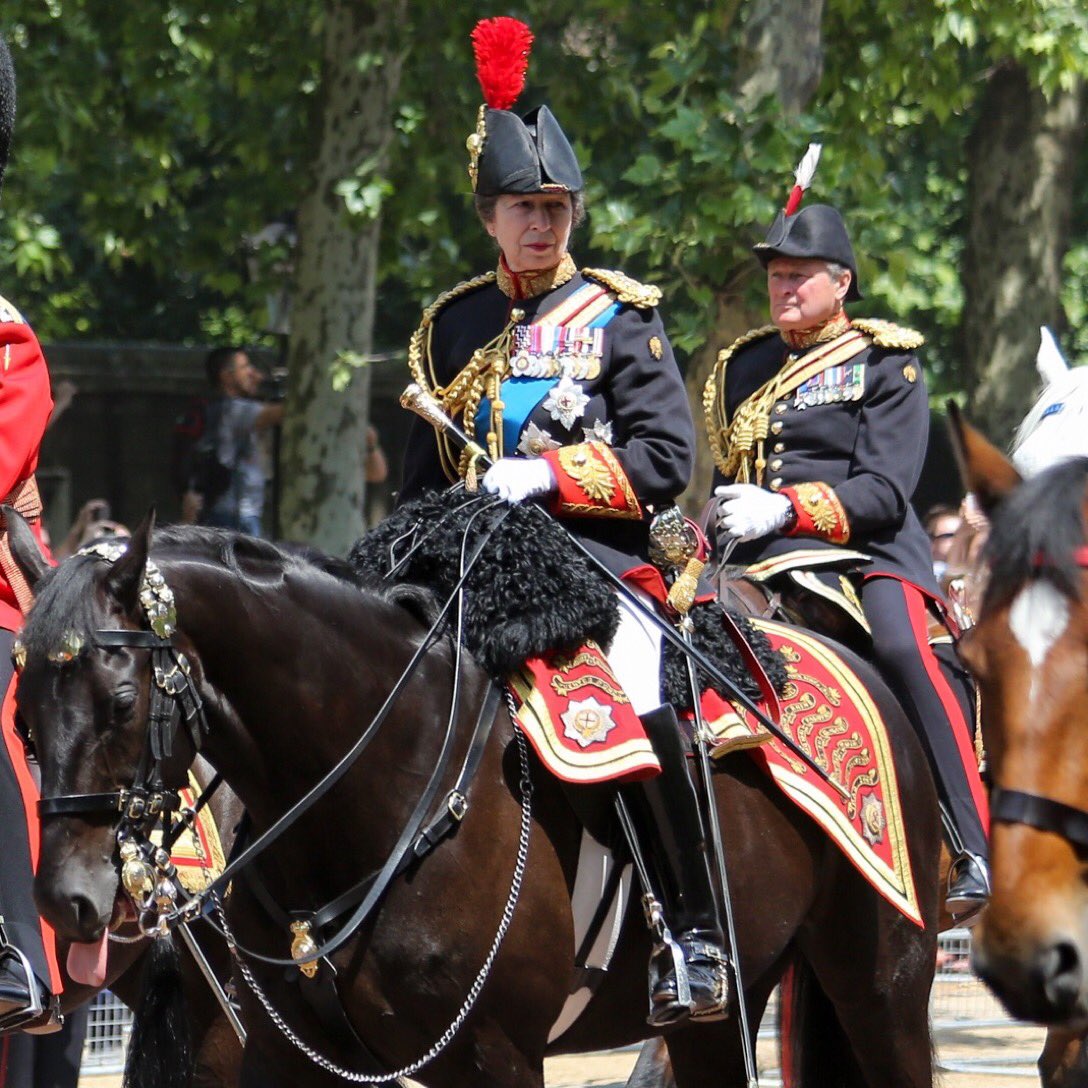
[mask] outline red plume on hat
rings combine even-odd
[[[795,214],[799,209],[803,199],[804,193],[811,185],[823,146],[817,143],[811,143],[802,159],[795,172],[795,184],[791,192],[784,209],[784,216],[789,217]]]
[[[471,38],[475,57],[477,75],[487,106],[493,109],[508,110],[515,102],[523,89],[531,48],[534,38],[528,26],[519,20],[508,17],[496,17],[479,21],[472,32]]]

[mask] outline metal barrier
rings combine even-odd
[[[940,958],[931,996],[931,1014],[940,1070],[947,1072],[1038,1079],[1037,1062],[1044,1032],[1013,1020],[970,968],[970,930],[956,929],[942,934],[939,939]],[[995,1033],[994,1046],[982,1048],[973,1040],[969,1047],[956,1037],[961,1033],[976,1036],[988,1032]],[[1001,1029],[1001,1037],[996,1039],[997,1029]]]
[[[937,1046],[939,1068],[946,1072],[968,1072],[984,1075],[1037,1078],[1036,1063],[1040,1049],[1041,1031],[1023,1028],[1024,1039],[1002,1040],[992,1048],[983,1049],[973,1041],[968,1054],[949,1054],[956,1049],[956,1033],[975,1033],[1018,1027],[992,995],[970,970],[970,931],[953,929],[939,938],[940,959],[931,997],[931,1015]],[[99,995],[91,1007],[81,1067],[85,1074],[114,1074],[123,1070],[126,1049],[132,1026],[132,1014],[118,998],[107,991]],[[768,1007],[760,1028],[760,1040],[772,1039],[776,1031],[777,994]],[[774,1088],[781,1083],[777,1070],[765,1069],[759,1074],[762,1088]]]
[[[123,1071],[126,1049],[132,1028],[133,1013],[110,991],[104,991],[95,998],[90,1009],[81,1062],[81,1072],[85,1074],[115,1074]]]

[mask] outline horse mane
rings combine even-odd
[[[1073,552],[1085,543],[1086,535],[1081,503],[1088,483],[1088,457],[1075,457],[1061,461],[1027,480],[1000,504],[994,516],[985,554],[992,567],[983,606],[996,603],[1032,577],[1045,578],[1070,599],[1079,599],[1080,569]]]
[[[154,531],[152,542],[152,558],[158,550],[168,549],[221,566],[240,579],[266,587],[283,584],[288,573],[316,581],[327,579],[395,603],[428,625],[437,608],[431,596],[418,587],[395,586],[355,569],[348,563],[308,545],[276,544],[229,530],[206,526],[168,525]],[[94,556],[76,554],[46,574],[36,588],[36,603],[19,637],[31,656],[46,655],[72,633],[89,645],[102,620],[96,609],[96,595],[91,592],[97,575],[104,574],[106,567]]]

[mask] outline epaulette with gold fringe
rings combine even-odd
[[[25,324],[25,320],[19,311],[6,299],[0,296],[0,323],[4,323]]]
[[[452,302],[477,289],[495,281],[497,275],[494,270],[460,283],[438,296],[423,312],[421,327],[425,327],[431,323],[440,311]]]
[[[749,331],[736,339],[733,343],[719,351],[717,359],[717,367],[724,367],[736,352],[741,348],[755,341],[780,332],[775,325],[769,324]]]
[[[629,304],[641,309],[653,309],[661,302],[661,289],[653,285],[642,284],[619,270],[587,269],[581,270],[584,277],[600,284],[614,294],[620,303]]]
[[[917,331],[885,320],[857,318],[851,320],[852,326],[871,338],[874,345],[884,348],[914,351],[925,343],[924,336]]]

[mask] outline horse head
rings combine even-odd
[[[1066,458],[1025,481],[1000,452],[952,412],[953,438],[967,487],[976,494],[993,523],[985,554],[991,570],[976,625],[960,643],[962,656],[978,680],[988,769],[993,792],[991,840],[993,896],[977,930],[973,949],[977,969],[1015,1016],[1047,1022],[1088,1023],[1088,659],[1088,547],[1084,536],[1088,505],[1088,458]]]
[[[34,891],[40,911],[62,937],[82,942],[102,942],[106,929],[124,916],[126,901],[120,889],[117,842],[119,826],[148,827],[157,795],[181,786],[193,752],[182,731],[152,746],[148,727],[155,715],[157,686],[152,665],[160,646],[173,646],[173,629],[164,615],[166,590],[148,558],[153,519],[149,513],[125,548],[112,544],[84,550],[54,570],[48,567],[24,521],[8,512],[11,551],[38,597],[14,649],[19,674],[17,709],[40,763],[42,802],[41,850]]]

